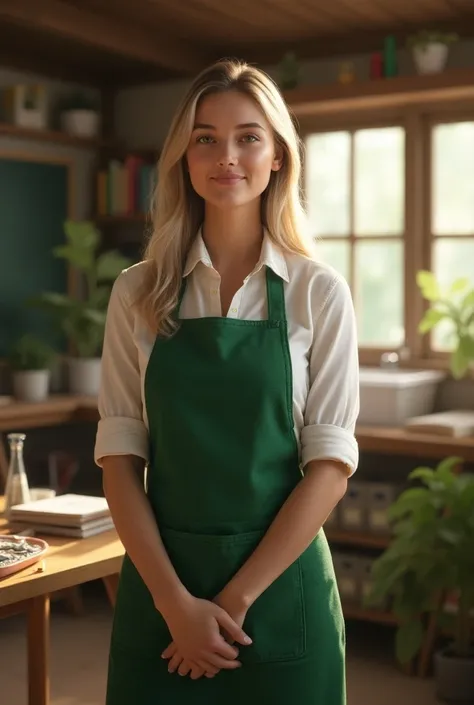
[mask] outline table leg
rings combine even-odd
[[[49,705],[49,626],[50,603],[48,594],[30,599],[28,607],[28,632],[27,636],[28,644],[28,705]]]
[[[105,587],[108,598],[112,607],[115,607],[117,593],[119,580],[119,574],[112,574],[103,578],[103,582]]]

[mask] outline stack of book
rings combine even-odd
[[[9,522],[34,529],[35,533],[56,535],[69,537],[84,538],[110,530],[114,527],[106,498],[73,494],[65,494],[51,498],[30,502],[12,507],[10,513]]]

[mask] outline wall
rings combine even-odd
[[[77,477],[73,489],[98,494],[101,490],[101,476],[92,459],[95,424],[83,424],[75,426],[33,429],[26,432],[25,459],[31,483],[35,485],[44,484],[47,480],[46,468],[48,455],[51,451],[66,450],[78,458],[80,462],[80,472]],[[20,153],[70,160],[73,166],[75,183],[74,194],[74,212],[70,215],[79,219],[90,217],[92,210],[92,195],[95,155],[93,151],[66,146],[11,138],[0,134],[0,155]],[[47,87],[51,102],[50,106],[51,124],[55,127],[55,114],[60,101],[66,95],[82,87],[67,83],[47,80],[40,76],[31,75],[0,68],[0,88],[17,83],[42,83]],[[0,366],[0,394],[8,392],[6,368]],[[21,431],[21,427],[10,430]],[[2,486],[0,475],[0,491]],[[0,235],[6,237],[5,232]]]
[[[160,147],[163,143],[173,114],[181,97],[189,85],[189,80],[177,81],[138,87],[121,91],[117,97],[115,112],[116,127],[119,137],[135,148],[152,147]],[[369,76],[369,58],[366,54],[344,59],[333,59],[301,62],[301,84],[326,84],[336,82],[339,67],[342,62],[348,60],[353,62],[358,80],[366,80]],[[474,42],[461,42],[451,48],[448,68],[459,68],[474,66]],[[399,70],[401,74],[414,74],[412,58],[406,50],[399,50]],[[273,78],[277,79],[277,71],[275,67],[264,67]]]
[[[73,165],[75,182],[75,211],[72,215],[80,220],[91,215],[92,202],[93,172],[95,156],[93,151],[66,146],[13,138],[8,136],[0,135],[0,155],[16,153],[20,152],[40,156],[46,155],[55,158],[71,160]],[[57,127],[57,110],[61,100],[70,94],[78,90],[83,90],[83,87],[73,84],[57,81],[51,81],[42,77],[0,68],[0,89],[9,85],[25,83],[30,84],[40,83],[46,86],[49,98],[49,111],[51,127]],[[84,89],[88,93],[94,95],[94,91]]]

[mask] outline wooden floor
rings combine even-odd
[[[104,696],[108,645],[111,623],[111,611],[100,584],[86,586],[85,593],[86,615],[80,618],[69,615],[64,607],[58,604],[53,605],[51,671],[52,705],[104,705]],[[434,695],[433,683],[405,676],[394,665],[391,644],[393,632],[390,628],[374,625],[347,623],[348,657],[348,705],[435,705],[437,701]],[[26,705],[26,674],[24,624],[22,616],[0,620],[0,665],[1,703],[7,705]]]

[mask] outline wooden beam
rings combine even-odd
[[[277,64],[287,52],[294,52],[299,60],[324,59],[336,59],[383,51],[384,38],[389,34],[393,35],[399,49],[404,49],[409,36],[428,24],[430,29],[457,33],[461,39],[471,39],[474,33],[474,2],[471,8],[464,10],[464,18],[446,21],[439,20],[405,24],[401,27],[383,27],[377,30],[361,29],[330,35],[322,32],[311,37],[297,38],[293,40],[248,42],[244,41],[224,46],[211,47],[213,56],[217,58],[229,55],[236,56],[244,60],[261,65]]]
[[[174,70],[178,73],[193,74],[206,65],[205,59],[189,48],[187,43],[176,41],[163,34],[159,35],[154,31],[150,33],[132,24],[123,22],[115,18],[92,12],[55,0],[0,0],[0,19],[12,23],[71,40],[87,46],[92,46],[103,51],[154,66],[159,66]]]

